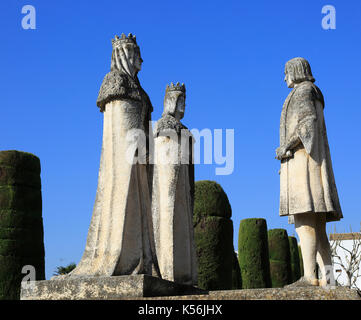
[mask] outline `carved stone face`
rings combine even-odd
[[[184,117],[185,107],[185,97],[183,93],[178,97],[176,105],[176,112],[175,117],[178,119],[182,119]]]
[[[141,67],[143,60],[141,57],[140,52],[139,50],[135,50],[134,60],[133,65],[134,65],[134,69],[138,71],[137,72],[141,70]]]
[[[141,57],[139,47],[138,48],[135,44],[127,43],[122,45],[123,51],[130,67],[130,70],[129,70],[132,75],[134,75],[133,73],[137,74],[141,69],[141,66],[143,61]]]
[[[171,91],[166,94],[166,95],[164,103],[164,113],[162,114],[169,114],[174,116],[178,120],[183,118],[184,117],[185,107],[185,96],[183,92],[177,91]]]
[[[289,88],[293,88],[294,87],[294,83],[290,74],[287,70],[286,68],[285,70],[285,76],[284,80]]]

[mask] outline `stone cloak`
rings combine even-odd
[[[327,221],[335,221],[339,220],[343,217],[340,205],[333,172],[329,147],[327,136],[323,110],[324,106],[324,100],[321,91],[311,81],[304,81],[291,91],[284,104],[281,115],[280,132],[280,146],[285,145],[291,139],[296,136],[300,139],[301,143],[293,150],[293,156],[282,160],[280,174],[280,205],[279,212],[280,216],[289,216],[289,222],[293,223],[293,215],[301,213],[312,212],[326,212],[326,217]]]
[[[148,138],[150,117],[152,110],[149,98],[141,87],[137,78],[133,79],[129,75],[116,71],[111,71],[104,79],[99,94],[97,103],[104,115],[103,136],[103,141],[96,198],[84,253],[82,258],[78,265],[67,277],[109,276],[135,274],[149,274],[158,275],[155,254],[152,225],[150,188],[151,171],[148,164],[130,163],[136,155],[136,150],[129,152],[134,144],[134,139],[125,139],[130,129],[143,129]],[[147,147],[147,159],[149,159],[149,151]]]
[[[193,138],[189,130],[171,115],[164,115],[157,123],[155,137],[155,160],[152,193],[152,209],[156,251],[157,259],[161,275],[163,279],[174,281],[178,283],[193,285],[197,285],[197,268],[193,226],[194,180],[193,147]],[[183,148],[189,147],[189,151],[182,154],[189,157],[187,163],[181,163],[182,156],[181,145],[181,134],[189,141]],[[166,159],[168,163],[160,163]]]

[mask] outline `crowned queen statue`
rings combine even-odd
[[[86,276],[108,276],[138,274],[144,274],[157,275],[157,266],[154,249],[151,208],[150,189],[152,177],[149,162],[149,146],[147,142],[143,150],[133,149],[134,139],[129,138],[129,133],[133,130],[144,132],[148,142],[150,131],[149,124],[151,117],[152,107],[149,97],[140,85],[137,75],[141,68],[142,60],[135,36],[122,34],[121,37],[116,36],[112,41],[111,71],[105,76],[98,95],[97,104],[104,116],[102,148],[96,198],[84,253],[78,265],[67,277]],[[144,161],[135,161],[140,154],[145,154]]]

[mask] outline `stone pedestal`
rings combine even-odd
[[[138,300],[357,300],[361,301],[361,296],[357,292],[357,290],[344,287],[336,287],[328,289],[320,287],[294,287],[292,288],[274,288],[254,289],[232,290],[209,291],[209,294],[186,296],[151,297],[134,298]]]
[[[128,276],[95,277],[60,280],[55,280],[35,281],[33,288],[21,289],[20,300],[115,300],[144,297],[178,296],[195,294],[200,295],[208,293],[196,287],[176,283],[147,275],[130,275]]]

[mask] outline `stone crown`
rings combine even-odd
[[[170,85],[167,85],[166,90],[166,92],[175,91],[180,91],[184,93],[186,92],[184,83],[181,84],[178,82],[174,85],[171,81]]]
[[[136,45],[137,46],[136,40],[136,36],[131,33],[128,34],[128,38],[123,32],[120,37],[116,35],[114,39],[112,39],[112,44],[113,48],[119,48],[124,43],[131,43]]]

